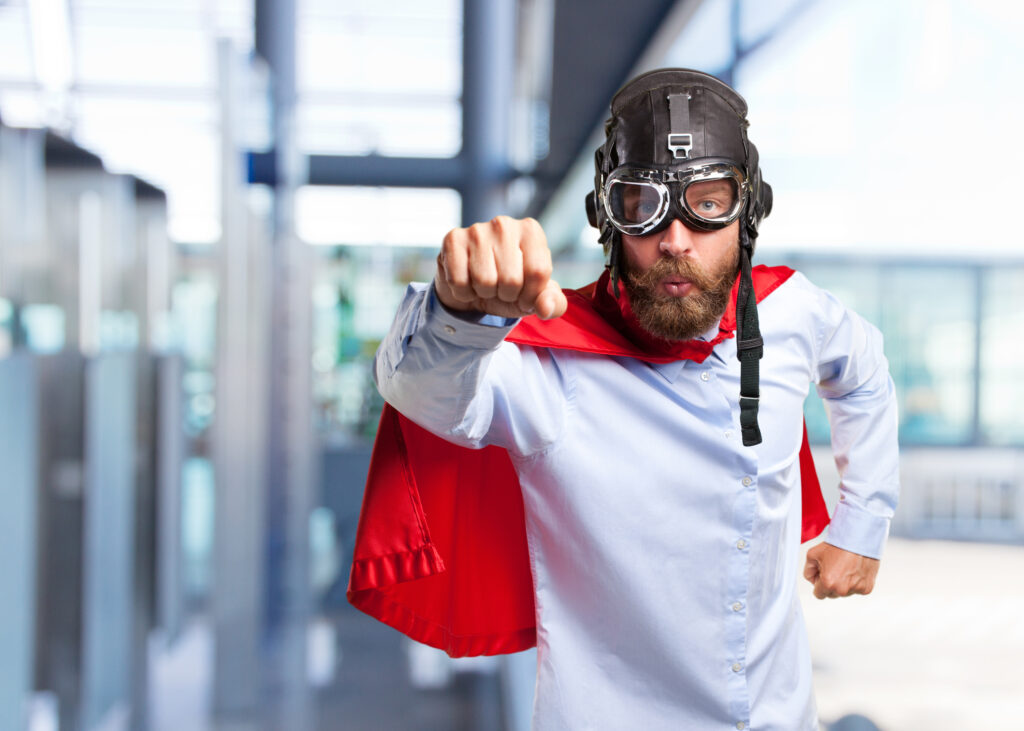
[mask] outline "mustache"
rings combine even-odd
[[[711,291],[721,285],[725,279],[729,280],[730,286],[734,277],[734,272],[727,272],[717,278],[695,263],[688,260],[676,258],[663,258],[658,260],[644,272],[631,271],[628,275],[629,282],[635,286],[651,290],[667,277],[679,277],[688,280],[701,290],[705,292]]]

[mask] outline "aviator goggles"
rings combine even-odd
[[[679,218],[691,228],[707,231],[721,229],[737,219],[743,209],[748,193],[748,186],[742,170],[731,162],[709,161],[682,169],[669,170],[626,165],[618,167],[607,175],[602,188],[602,201],[605,213],[613,226],[623,234],[641,236],[661,231],[668,226],[673,218]]]

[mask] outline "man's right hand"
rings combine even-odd
[[[557,283],[551,278],[552,266],[551,256],[543,230],[538,222],[531,218],[521,219],[499,216],[490,221],[450,231],[445,238],[437,262],[435,288],[438,298],[449,309],[459,311],[475,311],[516,319],[533,313],[546,320],[561,316],[567,310],[567,300]]]

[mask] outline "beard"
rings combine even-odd
[[[714,271],[710,271],[689,260],[673,258],[661,258],[646,271],[640,272],[633,269],[623,255],[625,274],[623,281],[629,296],[631,308],[639,323],[650,334],[666,340],[689,340],[703,334],[719,321],[725,311],[739,267],[739,251],[737,245],[733,250],[733,255]],[[658,287],[667,276],[682,276],[692,282],[698,291],[683,297],[674,297],[663,294]]]

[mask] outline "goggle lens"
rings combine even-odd
[[[627,226],[643,225],[658,219],[664,214],[668,206],[667,190],[662,186],[644,182],[616,181],[609,186],[608,199],[613,219]]]
[[[729,219],[735,215],[740,197],[736,179],[723,179],[695,182],[686,187],[684,191],[684,204],[686,209],[702,220],[710,222],[715,222]]]
[[[644,235],[664,227],[671,216],[679,217],[692,226],[706,230],[713,230],[729,224],[739,215],[744,201],[741,175],[736,169],[722,167],[716,170],[700,170],[687,180],[659,180],[654,172],[633,169],[617,171],[611,175],[605,185],[605,197],[606,211],[613,225],[621,232],[633,235]]]

